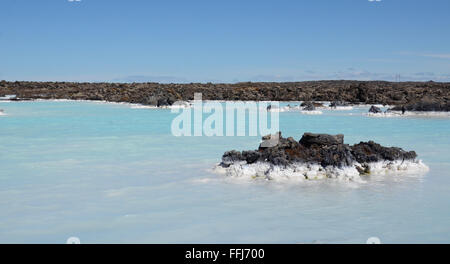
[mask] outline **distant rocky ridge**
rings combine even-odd
[[[0,81],[0,96],[14,94],[23,99],[62,99],[85,100],[98,100],[114,102],[125,102],[160,106],[169,105],[178,100],[194,100],[194,93],[202,93],[203,100],[231,100],[254,101],[337,101],[355,103],[392,105],[402,106],[407,104],[407,109],[430,109],[430,106],[420,107],[413,106],[425,98],[434,103],[434,110],[438,104],[438,109],[448,109],[450,104],[450,83],[426,82],[403,82],[399,83],[380,81],[343,81],[318,81],[273,83],[275,82],[247,82],[231,84],[200,83],[180,84],[138,83],[84,83],[62,82],[36,82],[18,81],[14,82]]]

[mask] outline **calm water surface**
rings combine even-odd
[[[323,111],[324,115],[303,115],[297,112],[280,112],[280,128],[284,135],[299,139],[304,132],[343,133],[347,143],[371,140],[390,146],[396,146],[415,151],[430,168],[428,174],[369,178],[362,184],[339,182],[331,180],[299,184],[273,184],[269,182],[237,183],[212,173],[211,169],[226,150],[257,149],[260,137],[173,137],[170,131],[171,123],[176,115],[165,109],[137,109],[128,105],[87,102],[62,102],[38,101],[34,102],[0,102],[0,108],[5,110],[6,116],[0,116],[0,243],[63,243],[71,236],[79,237],[82,243],[320,243],[364,243],[370,237],[377,236],[385,243],[450,243],[450,117],[432,117],[375,118],[364,115],[368,108],[358,108],[348,111]]]

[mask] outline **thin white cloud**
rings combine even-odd
[[[450,59],[450,53],[436,53],[418,52],[402,52],[398,53],[401,55],[412,56],[426,57],[430,58],[445,59]]]
[[[445,59],[450,59],[450,53],[446,54],[447,53],[438,54],[428,53],[426,54],[421,54],[421,56],[426,57],[434,58]]]

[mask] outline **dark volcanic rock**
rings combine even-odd
[[[450,102],[441,100],[435,98],[431,98],[427,97],[407,104],[406,105],[393,107],[391,110],[398,111],[402,111],[402,109],[408,111],[450,111]]]
[[[335,108],[339,106],[349,106],[350,104],[346,102],[342,101],[335,101],[331,102],[329,106],[332,108]]]
[[[373,105],[372,105],[369,110],[369,113],[382,113],[382,110],[380,108]]]
[[[360,163],[374,162],[386,160],[390,161],[399,160],[414,160],[418,155],[413,151],[408,152],[396,147],[384,147],[372,141],[367,142],[361,142],[352,146],[352,154],[356,160]]]
[[[302,109],[305,111],[314,111],[315,109],[314,105],[309,105],[305,107]]]
[[[256,151],[243,151],[242,154],[242,158],[245,159],[248,164],[251,164],[257,161],[260,157],[260,152]]]
[[[306,101],[304,103],[303,101],[300,105],[300,106],[307,107],[324,107],[323,103],[318,102]]]
[[[235,162],[244,161],[248,164],[259,162],[268,162],[274,165],[280,165],[285,166],[294,163],[308,163],[319,164],[324,167],[331,166],[337,167],[350,166],[356,162],[364,165],[370,162],[386,161],[405,160],[414,160],[417,156],[414,151],[404,151],[403,149],[395,147],[384,147],[372,141],[359,143],[352,146],[344,143],[344,137],[342,134],[336,135],[305,133],[299,142],[296,141],[292,138],[283,138],[280,132],[276,134],[263,137],[263,141],[257,151],[246,151],[242,152],[236,151],[230,151],[223,154],[221,166],[228,167]],[[365,171],[365,169],[359,167],[358,170]]]
[[[343,106],[356,103],[394,105],[400,106],[407,105],[407,110],[426,111],[448,111],[450,107],[450,83],[430,82],[408,82],[396,83],[380,81],[354,81],[342,80],[340,81],[319,81],[274,83],[270,82],[247,82],[230,84],[224,83],[200,83],[178,84],[142,83],[85,83],[63,82],[34,82],[20,81],[12,82],[4,81],[0,82],[0,97],[9,94],[15,94],[22,99],[68,99],[91,100],[102,100],[114,102],[124,102],[167,106],[176,101],[188,101],[194,99],[194,93],[202,93],[203,100],[231,100],[254,101],[327,101],[333,102],[330,107]]]
[[[142,103],[142,104],[156,106],[158,105],[158,100],[156,96],[148,96]]]
[[[315,110],[315,106],[314,103],[310,102],[304,102],[299,106],[303,106],[304,107],[303,110],[307,111],[311,111]]]
[[[319,134],[309,133],[305,133],[301,139],[300,142],[303,146],[309,147],[314,144],[320,146],[334,145],[343,144],[344,135],[340,134],[339,135]]]
[[[222,158],[222,162],[221,164],[226,167],[227,167],[235,162],[241,161],[244,160],[242,155],[241,152],[233,150],[231,151],[229,151],[225,152]]]
[[[157,100],[157,105],[158,107],[167,106],[171,106],[175,101],[171,98],[162,98]]]

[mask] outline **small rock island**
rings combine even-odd
[[[262,178],[268,180],[280,180],[287,179],[310,180],[328,178],[334,178],[350,180],[361,180],[361,176],[376,174],[413,172],[427,171],[428,167],[419,160],[415,151],[406,151],[397,147],[385,147],[372,141],[362,142],[352,145],[344,144],[344,134],[337,135],[305,133],[298,142],[293,137],[283,138],[279,132],[273,135],[264,136],[258,150],[242,151],[226,151],[222,157],[222,162],[216,166],[216,171],[234,177]]]

